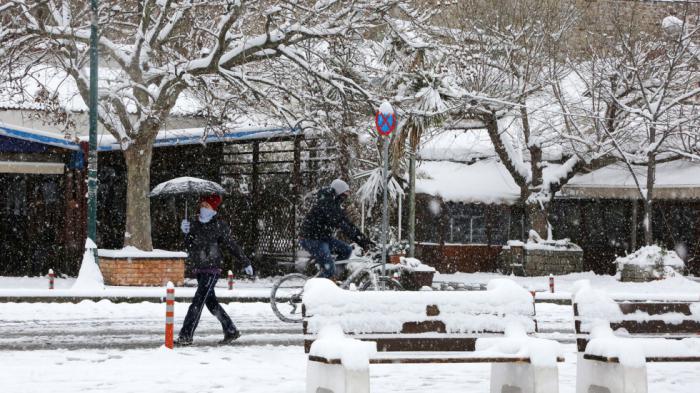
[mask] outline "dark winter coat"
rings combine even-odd
[[[251,263],[237,243],[233,239],[231,230],[227,224],[219,220],[216,216],[206,223],[202,223],[198,220],[194,220],[191,224],[189,233],[185,235],[185,244],[188,254],[188,259],[194,269],[201,270],[221,269],[223,260],[222,248],[226,249],[238,259],[245,266],[251,265]]]
[[[336,197],[335,192],[331,187],[320,189],[317,195],[317,201],[304,219],[301,228],[300,235],[303,239],[316,240],[328,240],[334,237],[336,230],[340,229],[348,237],[362,246],[366,245],[368,241],[361,232],[348,218],[341,205],[341,201]]]

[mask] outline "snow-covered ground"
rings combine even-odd
[[[56,278],[54,284],[54,290],[48,290],[48,277],[0,277],[0,297],[85,297],[108,298],[123,298],[134,297],[159,298],[165,296],[165,287],[143,287],[105,286],[104,290],[86,289],[72,289],[76,278]],[[268,278],[252,280],[234,279],[234,289],[229,292],[226,278],[218,280],[216,292],[217,296],[223,298],[265,298],[269,297],[273,279]],[[183,287],[176,287],[176,296],[192,297],[196,289],[196,280],[188,279]]]
[[[534,277],[506,276],[530,291],[538,291],[536,299],[559,298],[570,298],[576,282],[580,280],[589,280],[594,287],[610,293],[613,297],[630,298],[642,296],[652,298],[664,298],[700,299],[700,282],[693,277],[676,277],[644,283],[619,282],[614,276],[604,275],[597,275],[590,272],[554,276],[555,294],[549,294],[549,276]],[[490,280],[496,278],[503,278],[503,275],[492,273],[457,273],[455,274],[436,274],[433,281],[454,282],[468,284],[486,283]]]
[[[170,351],[160,348],[163,341],[165,304],[152,302],[128,303],[86,300],[78,303],[0,303],[0,392],[151,392],[304,392],[306,359],[301,346],[301,329],[299,325],[286,324],[277,320],[266,303],[230,303],[223,305],[244,334],[233,346],[221,347],[214,344],[223,336],[218,321],[205,310],[195,336],[195,347]],[[488,392],[489,365],[452,365],[384,365],[371,367],[372,392],[420,392],[438,390],[448,393],[468,390]],[[566,362],[560,365],[560,392],[567,393],[575,392],[575,352],[571,306],[538,302],[536,309],[540,337],[554,338],[565,344]],[[659,296],[700,296],[700,284],[684,278],[676,278],[644,284],[621,284],[611,277],[583,273],[556,277],[556,290],[569,294],[578,279],[590,279],[593,285],[615,293],[640,293]],[[649,364],[649,391],[657,393],[686,393],[700,390],[700,366],[696,363]],[[46,283],[44,278],[0,278],[0,289],[42,289]],[[440,281],[468,283],[486,283],[497,274],[467,274],[441,275],[435,278]],[[548,290],[548,277],[523,278],[510,277],[531,290]],[[269,291],[270,279],[256,282],[237,282],[237,290]],[[175,309],[177,333],[189,304],[178,302]],[[55,286],[68,290],[72,281],[59,279]],[[223,279],[218,290],[227,291]],[[194,288],[177,288],[181,291]]]
[[[0,384],[3,392],[46,393],[98,392],[102,393],[211,392],[299,393],[304,391],[306,358],[300,346],[267,346],[190,348],[171,351],[160,348],[128,350],[99,350],[4,352],[0,358]],[[469,391],[489,392],[489,366],[485,364],[403,365],[378,365],[371,368],[371,391],[377,393],[438,391],[448,393]],[[656,393],[695,393],[700,387],[700,374],[696,363],[655,363],[648,367],[649,391]],[[575,393],[575,347],[566,344],[566,362],[560,365],[560,393]]]
[[[622,283],[613,276],[605,275],[597,275],[591,272],[555,276],[555,294],[549,293],[549,276],[532,277],[506,276],[529,290],[537,292],[537,299],[570,299],[576,281],[588,280],[597,288],[605,290],[615,297],[633,297],[641,294],[645,296],[669,298],[696,299],[700,298],[700,279],[693,277],[677,277],[645,283]],[[76,279],[70,278],[55,278],[55,290],[48,290],[48,279],[44,277],[0,277],[0,296],[19,297],[23,296],[56,297],[78,297],[82,296],[99,297],[149,297],[158,298],[164,296],[166,288],[154,287],[117,287],[107,286],[104,291],[92,291],[70,290]],[[235,279],[234,290],[228,292],[226,279],[221,278],[217,285],[217,296],[224,298],[249,297],[264,298],[269,297],[270,289],[276,277],[252,280],[242,279]],[[505,277],[496,273],[468,273],[442,274],[436,273],[433,282],[460,283],[479,288],[479,284],[486,284],[492,279]],[[197,282],[187,279],[186,286],[176,288],[176,296],[193,296]]]

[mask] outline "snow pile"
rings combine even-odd
[[[516,240],[507,241],[507,246],[504,248],[509,248],[515,246],[520,246],[527,250],[538,250],[561,251],[582,251],[582,249],[577,245],[573,243],[567,238],[556,240],[548,240],[542,239],[540,235],[535,231],[531,229],[528,235],[528,239],[526,243]]]
[[[643,267],[666,266],[680,268],[684,268],[685,264],[675,251],[664,249],[656,245],[644,246],[632,254],[622,257],[616,258],[616,263],[620,266],[629,264]]]
[[[377,352],[376,342],[355,340],[355,339],[346,338],[341,327],[337,325],[329,325],[320,330],[319,336],[311,346],[309,356],[318,356],[327,359],[340,359],[342,365],[346,368],[352,370],[366,370],[369,364],[369,358]]]
[[[501,338],[479,338],[476,342],[476,351],[492,352],[499,354],[511,355],[530,358],[531,364],[543,367],[556,367],[557,357],[563,357],[563,351],[560,344],[556,341],[552,340],[534,338],[528,337],[526,332],[521,325],[513,324],[506,327],[505,332],[505,337]]]
[[[622,365],[629,367],[644,367],[647,357],[667,357],[700,356],[700,338],[688,338],[680,340],[657,338],[625,338],[615,334],[607,323],[599,323],[594,326],[591,332],[591,340],[587,343],[585,354],[606,357],[617,357]]]
[[[418,322],[432,320],[442,321],[449,333],[503,332],[509,324],[521,324],[527,332],[534,332],[533,308],[533,298],[529,292],[508,279],[495,279],[490,281],[486,291],[461,291],[457,292],[437,291],[400,292],[346,291],[339,288],[328,279],[310,279],[305,286],[303,300],[308,318],[308,332],[317,333],[326,325],[339,325],[345,333],[401,333],[404,322]],[[426,312],[427,306],[437,305],[441,313],[435,317],[427,317]]]
[[[623,314],[618,305],[605,291],[598,289],[594,289],[590,284],[590,280],[582,280],[575,283],[574,287],[575,291],[573,297],[573,301],[577,306],[579,318],[581,318],[582,324],[582,331],[591,331],[592,325],[598,321],[614,322],[622,320]]]
[[[392,106],[388,101],[384,101],[380,106],[379,111],[381,114],[386,115],[394,114],[395,112]]]
[[[435,272],[436,270],[432,267],[424,264],[419,260],[415,258],[407,257],[400,257],[400,264],[406,268],[411,271],[424,272]]]
[[[86,239],[85,250],[82,261],[80,270],[77,278],[72,287],[73,290],[97,290],[95,289],[104,290],[104,280],[101,272],[95,261],[94,252],[97,247],[93,241],[89,238]]]
[[[183,252],[177,252],[155,249],[151,251],[144,251],[132,246],[127,246],[121,249],[117,250],[98,249],[98,257],[115,258],[152,258],[156,259],[163,258],[187,258],[187,253]]]

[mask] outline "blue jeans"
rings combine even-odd
[[[320,277],[331,278],[335,275],[335,264],[332,253],[337,255],[337,260],[344,260],[349,258],[352,253],[352,247],[345,243],[336,239],[322,240],[302,239],[299,244],[307,251],[308,251],[315,260],[321,271]]]

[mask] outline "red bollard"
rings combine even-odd
[[[166,299],[166,314],[165,337],[165,346],[170,349],[173,349],[174,345],[174,286],[172,282],[167,282]]]
[[[48,273],[49,281],[49,289],[52,290],[54,289],[54,285],[55,275],[54,271],[51,269],[50,268]]]
[[[554,276],[551,274],[550,273],[549,280],[549,284],[550,292],[553,293],[554,293]]]
[[[233,273],[230,269],[228,272],[228,290],[232,290],[233,288],[233,277],[234,279]]]

